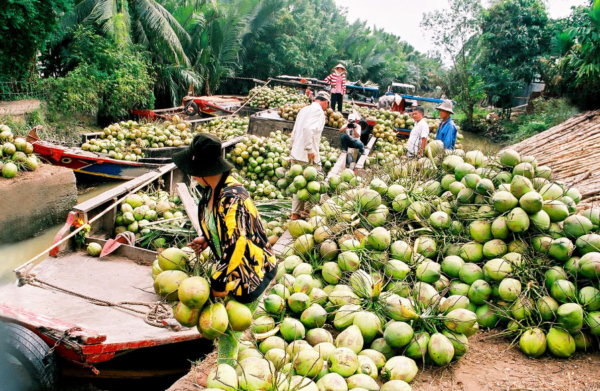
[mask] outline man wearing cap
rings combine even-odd
[[[331,107],[335,112],[337,106],[337,111],[342,112],[343,108],[343,100],[346,90],[346,69],[343,64],[339,63],[334,68],[332,73],[325,78],[325,81],[328,82],[331,88]]]
[[[455,146],[457,135],[457,130],[456,126],[451,117],[451,114],[454,114],[453,109],[453,104],[451,100],[445,100],[436,108],[439,112],[440,117],[442,121],[439,126],[437,131],[436,140],[441,140],[444,144],[445,149],[453,150]]]
[[[351,113],[348,117],[348,122],[340,128],[340,133],[342,133],[340,137],[341,149],[343,152],[347,152],[349,147],[359,149],[359,154],[357,160],[364,152],[364,144],[360,140],[362,129],[361,125],[357,122],[355,113]],[[352,155],[348,154],[346,156],[346,167],[348,168],[352,160]]]
[[[429,135],[429,126],[427,122],[424,118],[424,110],[422,106],[416,106],[411,114],[411,115],[415,122],[414,126],[410,133],[409,139],[407,143],[407,155],[412,158],[422,155],[424,149],[427,143],[427,139]]]
[[[298,113],[290,139],[291,147],[290,156],[293,162],[298,162],[302,164],[321,164],[319,149],[321,135],[326,122],[324,111],[328,108],[330,100],[329,94],[325,92],[319,92],[316,97],[313,103],[301,109]],[[304,210],[305,202],[299,200],[294,194],[292,205],[292,220],[299,219]]]

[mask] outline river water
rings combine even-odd
[[[459,132],[463,134],[463,138],[462,142],[464,150],[470,150],[477,149],[481,151],[487,155],[494,155],[505,146],[495,143],[489,138],[485,137],[481,135],[460,130],[462,131]]]
[[[0,244],[0,253],[2,257],[0,264],[0,286],[4,285],[15,280],[15,276],[12,270],[19,265],[24,263],[49,247],[53,242],[55,236],[64,224],[62,223],[44,231],[38,236],[15,243],[4,244]],[[78,204],[91,198],[120,184],[122,182],[108,182],[99,184],[92,188],[86,189],[88,190],[78,196]]]

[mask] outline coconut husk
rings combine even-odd
[[[578,189],[582,195],[582,199],[577,208],[581,210],[589,208],[600,201],[600,110],[579,114],[556,126],[516,144],[506,148],[515,150],[523,156],[530,155],[535,157],[539,165],[549,166],[552,170],[553,180],[563,182]]]

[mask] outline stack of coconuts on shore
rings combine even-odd
[[[243,344],[234,367],[222,362],[209,377],[208,388],[224,390],[296,390],[311,391],[340,390],[407,391],[422,365],[446,366],[469,352],[469,338],[480,329],[497,329],[517,343],[525,355],[535,358],[545,354],[562,358],[597,347],[600,334],[600,234],[600,208],[576,211],[581,196],[576,188],[552,180],[551,168],[537,165],[536,159],[507,149],[495,157],[486,157],[479,151],[445,151],[438,141],[428,144],[428,157],[415,160],[398,159],[373,168],[372,177],[360,179],[348,170],[328,180],[330,198],[311,209],[310,219],[291,222],[288,228],[294,240],[283,253],[276,284],[266,292],[251,327],[256,341]]]
[[[37,157],[33,153],[33,145],[27,141],[22,137],[15,137],[11,129],[6,125],[0,124],[0,177],[9,179],[15,177],[19,171],[35,171],[39,164]]]

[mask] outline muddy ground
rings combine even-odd
[[[517,347],[512,347],[509,341],[489,332],[481,332],[470,338],[470,350],[460,361],[444,368],[430,367],[420,370],[417,376],[411,383],[413,391],[566,391],[600,391],[600,353],[578,353],[569,359],[558,359],[546,356],[539,359],[530,359],[523,355]],[[212,352],[201,364],[199,368],[193,368],[189,373],[174,384],[168,391],[197,391],[203,389],[196,384],[196,374],[206,370],[210,371],[216,364],[216,352]]]

